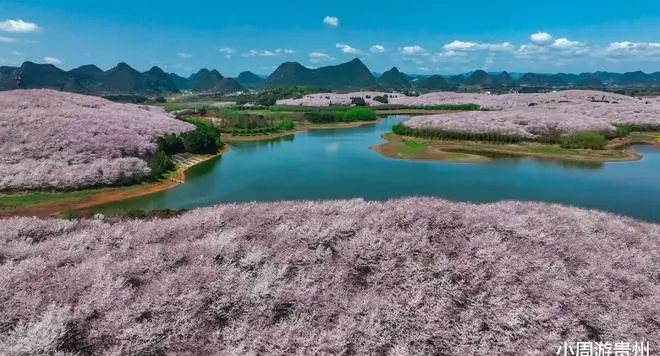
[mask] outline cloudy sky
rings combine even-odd
[[[235,75],[244,69],[267,75],[283,61],[296,61],[310,67],[338,64],[359,56],[373,71],[383,71],[397,65],[403,72],[454,74],[476,69],[543,72],[620,71],[660,71],[660,1],[650,0],[613,1],[609,0],[550,1],[502,0],[475,0],[455,2],[421,0],[393,1],[298,0],[278,1],[174,1],[40,0],[0,0],[0,65],[20,65],[24,60],[53,63],[65,69],[92,63],[106,70],[122,60],[142,71],[156,64],[167,71],[187,75],[203,67],[217,69],[225,75]]]

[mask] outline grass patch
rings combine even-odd
[[[68,192],[44,193],[30,193],[11,195],[0,195],[0,211],[6,211],[15,209],[48,204],[61,204],[72,203],[82,199],[88,198],[105,190],[101,189],[91,189],[89,190],[84,190]]]
[[[423,142],[409,141],[404,141],[404,145],[401,150],[401,153],[405,155],[411,155],[419,152],[419,151],[428,147],[428,144]]]

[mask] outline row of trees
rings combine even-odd
[[[593,132],[580,132],[576,133],[562,136],[559,141],[561,148],[580,149],[590,149],[599,150],[604,149],[607,144],[608,140],[601,133]]]
[[[618,137],[627,137],[630,133],[635,131],[640,132],[649,132],[660,131],[660,125],[654,124],[617,124],[613,125],[616,127]]]
[[[478,133],[454,131],[450,131],[433,128],[422,128],[424,129],[411,128],[400,123],[393,126],[392,129],[393,133],[398,135],[416,137],[427,139],[449,140],[470,141],[478,141],[500,143],[517,143],[523,141],[522,137],[514,135],[509,135],[495,132],[483,133]]]
[[[283,131],[290,131],[295,128],[295,124],[294,120],[288,118],[283,120],[277,125],[268,127],[251,129],[236,128],[232,128],[227,132],[230,132],[232,136],[245,136],[264,135],[282,132]]]
[[[304,118],[308,121],[314,123],[327,123],[346,122],[369,121],[373,121],[377,119],[376,111],[366,108],[353,108],[346,110],[318,110],[304,113]]]
[[[262,91],[257,93],[241,95],[236,100],[236,105],[252,104],[266,107],[275,105],[277,100],[292,98],[301,98],[307,95],[320,92],[327,92],[327,90],[319,88],[313,88],[301,86],[291,86],[293,87],[276,88]]]
[[[416,137],[428,139],[468,141],[477,141],[507,144],[512,143],[517,143],[527,140],[521,136],[492,132],[479,133],[471,132],[450,131],[433,128],[411,128],[400,123],[392,127],[392,132],[398,135]],[[597,132],[579,132],[574,134],[564,135],[545,135],[535,141],[551,144],[559,144],[562,148],[581,149],[604,149],[608,141],[607,137],[603,133]]]

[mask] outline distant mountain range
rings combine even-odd
[[[250,72],[242,72],[235,78],[225,77],[215,69],[202,69],[188,77],[166,72],[155,66],[144,72],[137,71],[123,62],[105,72],[95,65],[85,65],[65,72],[51,64],[24,63],[19,67],[0,66],[0,90],[47,88],[96,95],[133,95],[156,96],[188,90],[201,93],[228,93],[253,89],[265,89],[288,87],[296,85],[337,91],[360,90],[462,90],[536,87],[547,88],[572,88],[660,87],[660,72],[646,73],[640,71],[623,73],[598,72],[577,74],[563,73],[556,74],[489,72],[481,70],[455,75],[416,75],[402,73],[395,67],[381,74],[371,72],[363,62],[357,58],[345,63],[312,69],[295,62],[285,62],[266,78]]]
[[[173,73],[167,73],[155,66],[144,72],[140,72],[122,62],[105,72],[95,65],[86,65],[67,71],[62,70],[51,64],[38,64],[31,62],[25,62],[19,67],[0,67],[0,90],[47,88],[96,95],[135,95],[156,96],[188,90],[205,93],[228,93],[240,91],[250,88],[260,88],[265,80],[247,71],[238,79],[224,77],[216,70],[202,69],[186,78]],[[248,78],[243,84],[238,80]],[[258,79],[251,78],[250,74]]]

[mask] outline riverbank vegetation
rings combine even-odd
[[[618,147],[605,147],[601,149],[585,149],[567,148],[557,144],[553,145],[536,142],[527,142],[499,143],[469,140],[442,140],[398,135],[394,133],[382,135],[386,142],[371,148],[385,157],[416,160],[431,160],[447,162],[464,162],[469,161],[476,162],[485,161],[493,157],[533,157],[543,159],[549,159],[572,162],[615,162],[640,160],[641,156]],[[470,155],[464,158],[451,156],[450,153]],[[634,143],[648,143],[648,139],[646,140],[639,138]],[[411,150],[410,147],[416,146],[424,149]]]
[[[0,349],[9,354],[53,355],[182,354],[235,354],[302,355],[351,353],[357,355],[385,354],[416,355],[506,354],[511,350],[527,350],[534,354],[554,354],[569,334],[580,340],[632,335],[653,345],[660,344],[660,307],[657,303],[660,253],[660,226],[596,211],[538,203],[502,202],[487,204],[455,203],[433,198],[410,198],[381,202],[351,201],[233,204],[195,210],[169,218],[147,221],[110,217],[68,220],[15,218],[1,220],[0,285],[12,287],[0,288]],[[625,315],[625,322],[612,323]]]

